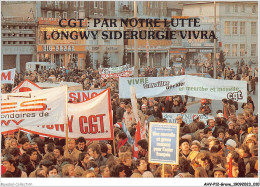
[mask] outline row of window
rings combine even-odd
[[[33,34],[28,34],[14,33],[10,33],[6,34],[8,33],[3,33],[2,36],[5,37],[12,37],[10,36],[15,37],[35,37],[35,35]]]
[[[5,45],[11,45],[24,44],[35,44],[35,42],[33,41],[2,41],[2,44]]]
[[[224,51],[226,56],[231,56],[231,52],[230,49],[231,51],[230,47],[232,47],[232,57],[237,57],[238,55],[238,48],[239,46],[240,53],[239,53],[240,55],[238,56],[245,56],[247,52],[246,49],[246,45],[244,44],[225,44],[224,47]],[[256,56],[256,44],[251,44],[251,56]]]
[[[73,18],[78,19],[85,19],[85,12],[83,11],[74,11],[74,15]],[[50,18],[54,17],[52,16],[53,12],[51,11],[47,11],[47,16],[45,17]],[[55,11],[55,18],[61,18],[60,13],[61,12]],[[67,19],[68,15],[68,13],[67,12],[63,12],[62,14],[63,16],[61,17]],[[94,13],[94,15],[104,16],[103,15],[103,13]]]
[[[103,9],[103,1],[94,1],[94,8],[98,8]]]
[[[79,5],[80,7],[84,7],[84,1],[79,1]],[[60,3],[60,1],[55,1],[55,7],[59,7]],[[74,7],[78,7],[78,1],[74,1]],[[48,6],[49,5],[53,5],[52,4],[53,1],[47,1]],[[63,5],[67,5],[67,1],[63,1]]]
[[[103,9],[103,1],[94,1],[94,8],[98,8]],[[75,6],[73,7],[78,7],[78,2],[79,2],[79,6],[82,7],[84,7],[84,1],[78,1],[74,1],[73,5]],[[59,7],[60,3],[59,1],[55,1],[55,7]],[[52,1],[47,1],[47,3],[48,5],[52,5]],[[63,1],[63,4],[66,5],[67,5],[67,1]]]
[[[225,21],[225,27],[224,34],[226,35],[230,35],[232,32],[232,35],[236,35],[240,34],[241,35],[245,35],[246,33],[246,24],[248,23],[244,22],[232,21],[233,22],[229,21]],[[251,34],[256,34],[257,32],[257,26],[256,22],[252,22],[247,24],[251,24]]]
[[[6,25],[2,25],[2,29],[18,29],[16,30],[21,29],[27,30],[32,29],[34,28],[31,26],[18,26]]]
[[[247,6],[246,5],[242,4],[243,5],[234,4],[236,5],[225,5],[225,13],[231,13],[232,10],[232,13],[236,13],[240,12],[242,13],[249,12],[245,10],[247,9],[245,8],[249,7],[248,8],[247,10],[250,10],[250,13],[254,13],[253,14],[257,13],[257,5]]]

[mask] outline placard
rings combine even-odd
[[[173,164],[179,164],[179,124],[170,123],[150,122],[149,129],[149,138],[148,159],[149,163]]]

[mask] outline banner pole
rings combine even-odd
[[[162,178],[164,178],[165,173],[164,168],[165,170],[164,164],[162,164]]]
[[[20,126],[19,128],[17,140],[18,145],[19,144],[20,132]]]
[[[66,84],[66,106],[65,104],[66,108],[66,115],[65,116],[66,120],[65,118],[66,125],[66,129],[65,134],[66,132],[65,147],[65,151],[67,155],[68,153],[68,87]]]
[[[113,138],[113,144],[114,152],[114,156],[116,156],[116,151],[115,140]]]

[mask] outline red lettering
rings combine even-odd
[[[64,132],[64,124],[55,124],[55,127],[56,131],[62,130],[60,131]],[[59,130],[59,128],[60,128],[60,129]]]
[[[86,125],[85,128],[83,127],[84,123],[87,123],[87,117],[85,116],[80,116],[79,120],[80,126],[80,132],[83,134],[87,134],[88,132],[88,128]]]
[[[49,129],[53,129],[55,127],[52,125],[47,125],[46,128]]]
[[[83,102],[89,100],[90,98],[89,97],[89,91],[87,94],[88,94],[87,96],[86,93],[84,92],[82,92],[82,100]]]
[[[11,120],[5,121],[6,120],[1,120],[1,125],[5,124],[3,125],[8,126]]]
[[[2,72],[1,77],[2,82],[4,80],[11,80],[11,71],[9,71],[6,75],[5,72]]]
[[[48,99],[34,99],[36,100],[25,101],[20,104],[21,107],[37,106],[43,106],[40,108],[35,108],[23,109],[19,109],[19,112],[32,111],[42,111],[46,109],[47,107],[48,106],[44,103],[38,103],[26,104],[28,103],[41,101],[45,101]]]
[[[95,97],[97,94],[98,93],[95,92],[91,93],[91,98]]]
[[[77,99],[75,96],[77,94],[73,92],[70,92],[69,95],[69,100],[73,101]]]
[[[13,109],[17,107],[15,106],[9,106],[11,105],[17,105],[17,102],[11,102],[13,103],[8,102],[10,103],[1,103],[1,106],[7,106],[9,107],[1,107],[1,112],[2,114],[7,113],[12,113],[16,111],[14,110],[7,110],[9,109]],[[5,110],[7,111],[4,111]]]
[[[90,131],[92,134],[96,134],[98,132],[98,128],[97,124],[93,124],[93,122],[97,122],[97,117],[95,115],[91,115],[90,117],[89,115],[89,127]]]
[[[101,133],[104,133],[104,122],[103,117],[107,115],[105,114],[100,114],[96,116],[99,117],[100,121]]]
[[[25,120],[23,119],[19,121],[13,120],[12,121],[17,125],[18,125],[23,121]]]
[[[78,94],[77,92],[79,102],[81,102],[81,96],[79,91]]]
[[[69,132],[72,132],[72,126],[73,118],[74,116],[72,115],[70,120],[68,116],[68,124]]]

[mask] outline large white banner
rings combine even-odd
[[[96,89],[98,90],[94,90],[80,91],[68,91],[68,99],[69,101],[73,101],[78,100],[78,102],[83,102],[91,99],[96,96],[100,93],[106,89]]]
[[[2,94],[1,107],[1,124],[2,132],[11,130],[27,126],[32,126],[50,124],[56,123],[57,124],[66,122],[66,116],[67,86],[53,88],[49,89],[26,92],[5,94]]]
[[[16,68],[12,68],[14,69],[4,70],[2,70],[1,75],[1,84],[14,84],[14,81]]]
[[[205,124],[205,125],[207,124],[207,120],[209,119],[213,119],[214,117],[210,115],[199,114],[191,113],[183,113],[185,114],[177,113],[162,113],[163,117],[164,118],[166,119],[168,123],[177,123],[176,118],[178,116],[182,116],[183,121],[187,124],[189,124],[193,122],[193,117],[194,115],[198,115],[200,119],[201,122],[202,120]]]
[[[118,67],[106,68],[100,69],[101,78],[103,79],[115,77],[128,77],[133,75],[134,71],[134,67],[129,67],[129,64],[126,65],[125,65]]]
[[[207,78],[200,77],[187,75],[181,75],[183,76],[163,77],[126,77],[119,77],[119,98],[131,98],[130,90],[130,86],[134,86],[136,91],[136,98],[149,97],[157,97],[175,95],[185,95],[202,98],[212,99],[217,100],[228,99],[232,99],[238,102],[247,102],[247,81],[231,80],[223,80]]]
[[[113,127],[111,107],[110,98],[110,93],[109,88],[95,97],[87,101],[80,103],[75,104],[71,103],[68,104],[68,138],[77,138],[81,136],[87,139],[94,140],[102,140],[113,139]],[[23,130],[33,133],[53,137],[61,138],[65,138],[66,126],[64,123],[59,123],[49,123],[49,125],[24,127]]]

